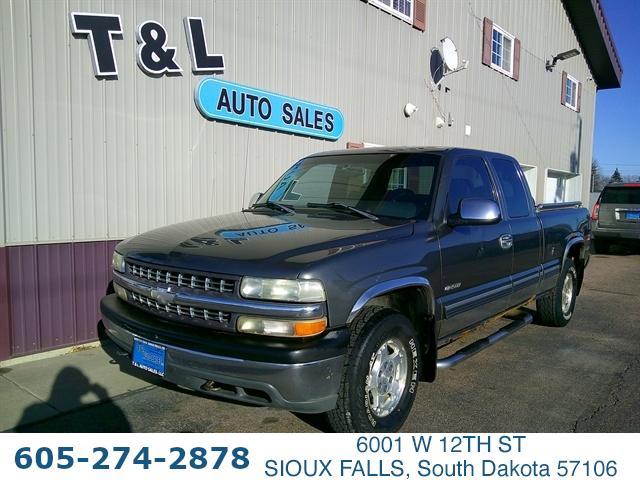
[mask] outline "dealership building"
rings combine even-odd
[[[496,150],[518,158],[537,202],[588,201],[597,90],[621,87],[622,67],[599,0],[551,0],[529,1],[491,0],[147,0],[5,0],[0,3],[0,303],[0,360],[93,341],[97,338],[98,303],[109,282],[111,253],[118,240],[164,225],[241,209],[254,192],[264,191],[297,159],[317,151],[378,145],[439,145]]]

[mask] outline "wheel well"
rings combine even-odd
[[[582,286],[584,275],[585,265],[585,261],[581,257],[581,253],[585,243],[579,242],[571,246],[567,254],[567,258],[571,258],[573,261],[576,268],[577,274],[577,279],[578,285],[577,294],[579,294]]]
[[[423,368],[421,380],[432,382],[435,378],[436,360],[437,360],[435,324],[433,312],[435,307],[433,298],[428,288],[414,286],[403,288],[382,294],[371,299],[366,306],[383,306],[397,310],[411,321],[418,334],[422,346]]]

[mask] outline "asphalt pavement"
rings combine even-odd
[[[531,325],[457,366],[439,373],[435,383],[421,383],[413,409],[404,427],[407,432],[640,432],[640,258],[639,254],[617,248],[609,255],[593,255],[572,321],[566,328],[553,328]],[[304,432],[322,430],[324,426],[319,417],[299,415],[271,408],[247,406],[213,399],[169,385],[150,375],[132,368],[127,357],[119,354],[113,345],[105,344],[98,348],[0,369],[0,401],[5,409],[0,428],[36,432],[46,431],[227,432]],[[494,321],[463,339],[468,342],[500,327],[502,321]]]

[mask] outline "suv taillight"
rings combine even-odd
[[[594,205],[592,210],[591,217],[593,221],[597,221],[599,217],[600,204],[600,200],[598,200]]]

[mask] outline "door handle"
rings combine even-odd
[[[500,247],[503,249],[510,249],[513,245],[513,238],[511,234],[504,234],[500,236],[499,241]]]

